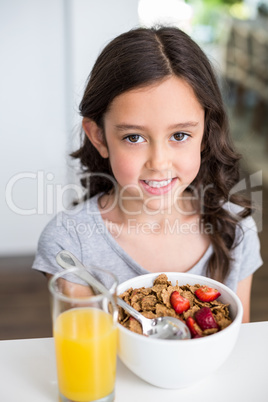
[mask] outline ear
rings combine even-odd
[[[92,120],[88,118],[83,118],[82,125],[83,128],[88,138],[93,145],[98,151],[103,158],[108,158],[109,156],[108,150],[102,129]]]

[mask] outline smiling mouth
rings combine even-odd
[[[153,188],[160,188],[164,187],[168,185],[172,182],[173,179],[167,179],[165,180],[158,181],[152,180],[143,180],[147,185]]]

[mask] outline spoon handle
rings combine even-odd
[[[98,281],[91,273],[87,271],[85,266],[70,252],[66,250],[62,250],[57,254],[56,259],[57,263],[63,268],[66,269],[74,267],[82,268],[81,272],[75,274],[79,277],[89,284],[89,285],[95,287],[99,291],[104,294],[111,299],[111,295],[101,282]],[[123,308],[124,310],[128,311],[130,315],[136,319],[142,325],[143,333],[146,333],[152,329],[152,325],[151,320],[148,319],[120,298],[118,296],[116,299],[117,304]]]
[[[111,294],[102,283],[97,280],[91,273],[87,271],[85,267],[71,252],[64,250],[62,250],[57,254],[56,259],[57,262],[62,268],[67,269],[74,267],[80,268],[82,269],[80,273],[76,273],[76,276],[78,276],[91,286],[95,287],[98,291],[102,293],[108,297],[108,298],[113,300]]]
[[[151,320],[150,320],[145,317],[131,306],[119,297],[117,297],[117,304],[125,310],[133,317],[138,321],[139,321],[142,326],[143,333],[148,333],[146,332],[152,329],[152,325]]]

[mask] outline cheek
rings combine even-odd
[[[116,155],[111,155],[110,160],[111,167],[114,175],[119,184],[126,184],[130,183],[136,179],[137,179],[138,171],[138,166],[136,162],[128,155],[123,154],[125,153],[119,153]]]
[[[183,174],[186,177],[192,180],[195,178],[200,168],[201,160],[201,152],[199,149],[199,152],[192,153],[188,155],[184,155],[180,162],[180,170]]]

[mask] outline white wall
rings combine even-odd
[[[56,190],[74,181],[73,173],[68,167],[69,163],[68,154],[74,147],[77,142],[79,119],[77,112],[86,79],[97,56],[105,44],[116,35],[138,25],[137,6],[139,0],[10,0],[0,2],[0,52],[1,56],[0,71],[0,131],[1,135],[0,204],[1,217],[0,226],[0,255],[21,254],[34,253],[40,233],[45,225],[57,211],[56,200]]]

